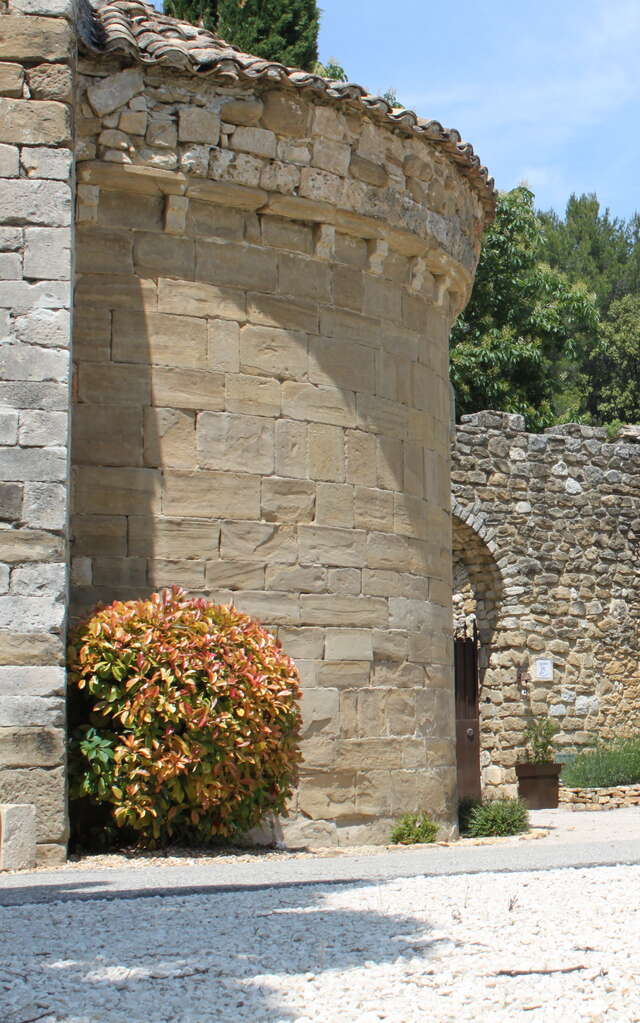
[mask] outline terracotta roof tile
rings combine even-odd
[[[416,137],[422,137],[441,149],[470,181],[478,194],[489,220],[494,216],[496,194],[494,182],[469,143],[464,142],[457,131],[445,129],[438,121],[422,119],[412,111],[393,107],[381,97],[371,95],[358,84],[336,82],[315,74],[298,70],[244,53],[202,28],[164,15],[142,0],[107,0],[83,11],[79,20],[80,41],[93,55],[125,54],[145,65],[160,65],[189,71],[198,76],[211,76],[225,85],[240,82],[271,83],[319,94],[336,105],[358,109],[373,119],[400,128]]]

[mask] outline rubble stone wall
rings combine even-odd
[[[455,433],[452,469],[456,593],[453,600],[459,616],[477,614],[481,646],[480,699],[483,784],[488,794],[516,792],[514,766],[522,751],[522,732],[533,716],[549,714],[558,725],[558,751],[571,754],[602,739],[640,733],[640,576],[637,569],[640,546],[640,448],[629,428],[626,437],[611,441],[602,429],[571,425],[549,428],[542,436],[527,433],[521,416],[485,412],[465,417]],[[551,662],[552,678],[539,678],[549,667],[539,661]]]
[[[64,640],[67,582],[67,519],[71,288],[73,261],[72,73],[75,49],[71,4],[64,0],[11,0],[0,8],[0,422],[0,803],[35,805],[39,862],[64,860],[67,830],[64,757]]]
[[[468,297],[484,217],[476,194],[454,165],[428,143],[288,90],[228,88],[165,69],[128,68],[102,61],[82,63],[78,101],[78,198],[74,424],[73,599],[76,610],[102,599],[137,597],[172,582],[220,601],[232,601],[276,630],[304,676],[304,764],[302,781],[285,837],[325,843],[386,840],[391,820],[401,812],[427,807],[447,823],[455,819],[455,760],[451,673],[448,333],[451,322]]]
[[[640,805],[640,784],[600,788],[571,788],[561,785],[559,789],[559,804],[561,808],[573,811],[596,810],[605,810]]]

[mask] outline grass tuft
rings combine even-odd
[[[434,841],[438,832],[438,825],[426,814],[408,813],[401,817],[392,830],[390,838],[391,843],[404,845],[422,843],[430,843]]]

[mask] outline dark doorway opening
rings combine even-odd
[[[478,644],[477,626],[474,620],[471,629],[471,635],[458,636],[454,641],[456,736],[457,774],[458,798],[481,800],[479,697]]]

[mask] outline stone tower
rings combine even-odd
[[[304,768],[284,839],[329,844],[384,840],[394,815],[421,807],[453,822],[455,801],[455,757],[451,670],[451,523],[449,501],[448,332],[470,293],[483,227],[494,211],[493,183],[460,136],[364,92],[240,53],[199,28],[164,17],[144,2],[114,0],[72,18],[80,55],[73,71],[77,197],[75,264],[71,552],[71,613],[98,601],[140,596],[172,583],[253,614],[278,634],[304,676]]]

